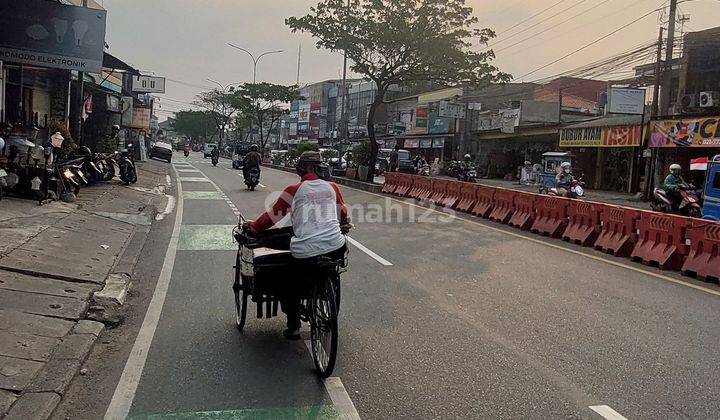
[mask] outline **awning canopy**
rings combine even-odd
[[[106,52],[105,51],[103,59],[103,67],[106,68],[113,69],[117,71],[123,71],[135,75],[139,76],[140,72],[136,69],[114,56]]]
[[[580,122],[563,127],[563,129],[570,129],[602,127],[614,127],[640,125],[642,123],[642,119],[640,115],[612,115]]]

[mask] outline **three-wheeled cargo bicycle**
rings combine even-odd
[[[242,332],[246,322],[248,301],[255,302],[257,318],[270,318],[276,316],[280,302],[284,299],[300,299],[300,320],[310,324],[311,351],[317,373],[322,378],[328,378],[334,369],[338,346],[338,314],[340,302],[340,275],[345,271],[347,264],[346,252],[339,259],[322,256],[300,263],[292,257],[289,251],[290,238],[293,234],[292,227],[271,229],[260,234],[256,235],[243,228],[245,220],[241,215],[238,225],[232,232],[239,247],[236,258],[233,288],[235,299],[237,329]]]

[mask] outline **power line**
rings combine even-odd
[[[566,0],[560,0],[545,9],[544,9],[539,12],[534,14],[527,18],[502,31],[497,33],[496,35],[498,36],[511,30],[527,22],[540,15],[553,8],[561,3],[562,3]]]
[[[545,18],[523,29],[493,43],[487,46],[487,48],[491,48],[496,45],[504,42],[522,33],[526,32],[535,27],[547,21],[555,18],[561,14],[578,6],[584,3],[589,0],[580,0],[580,1],[560,11],[556,14]],[[598,6],[612,0],[604,0],[603,2],[595,6],[594,8]],[[579,16],[579,14],[574,16],[575,17]],[[593,8],[586,10],[588,11]]]
[[[527,76],[535,73],[569,57],[607,38],[624,29],[654,13],[660,9],[653,9],[653,10],[616,29],[573,51],[561,57],[535,69],[519,77],[513,79],[521,79]]]
[[[561,36],[565,36],[574,29],[586,26],[585,22],[568,28],[563,28],[563,32],[555,36],[549,38],[541,42],[533,44],[525,48],[520,49],[513,52],[504,54],[505,57],[515,55],[542,44],[547,41]],[[639,4],[648,0],[638,0],[638,1],[629,6],[605,15],[595,20],[596,22],[601,21],[611,16],[613,16]],[[496,53],[507,49],[520,43],[533,38],[554,28],[549,28],[547,29],[527,37],[516,43],[499,49],[495,51]],[[556,27],[563,24],[588,11],[605,3],[605,1],[585,11],[557,24]]]

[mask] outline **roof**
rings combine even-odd
[[[103,67],[116,70],[123,71],[139,76],[140,72],[136,69],[114,56],[106,52],[105,51],[103,58]]]
[[[581,122],[564,127],[564,129],[586,128],[597,127],[610,127],[621,126],[640,125],[642,122],[642,117],[639,115],[611,115]]]

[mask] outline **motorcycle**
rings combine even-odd
[[[430,176],[430,165],[426,164],[422,164],[424,165],[419,166],[417,170],[417,175],[424,176]]]
[[[115,167],[117,164],[116,159],[118,154],[119,153],[115,152],[107,155],[103,158],[103,163],[105,167],[105,176],[103,180],[107,182],[111,180],[115,177],[116,172]]]
[[[655,188],[653,192],[653,198],[650,203],[653,210],[659,212],[675,214],[698,218],[702,218],[702,208],[699,191],[693,184],[682,184],[678,186],[677,190],[681,200],[677,205],[673,205],[673,200],[663,188]]]
[[[213,166],[217,166],[218,162],[219,162],[219,158],[215,155],[214,154],[211,158],[212,164]]]
[[[189,155],[189,151],[188,149],[184,149],[184,157],[188,157]]]
[[[120,173],[120,178],[126,185],[137,182],[137,174],[135,165],[133,161],[130,153],[128,150],[124,150],[120,155],[119,161]]]
[[[556,186],[548,189],[547,194],[549,195],[577,199],[585,197],[584,187],[586,183],[581,179],[574,179],[571,183],[569,188],[565,188]]]
[[[259,168],[255,167],[251,167],[253,168],[248,169],[244,178],[245,179],[245,183],[247,187],[250,191],[254,191],[256,186],[259,184],[259,177],[260,173]]]
[[[462,167],[458,170],[457,177],[458,181],[464,182],[468,182],[472,183],[476,182],[477,174],[477,170],[473,167]]]

